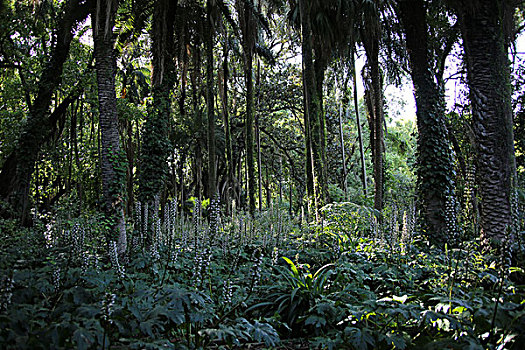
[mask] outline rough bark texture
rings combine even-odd
[[[513,224],[511,204],[516,175],[513,135],[510,87],[509,79],[510,75],[504,32],[505,1],[479,0],[477,1],[455,1],[462,34],[467,66],[467,74],[472,106],[473,128],[475,134],[477,153],[477,179],[481,201],[481,225],[484,244],[498,246],[505,239],[507,231]]]
[[[139,195],[141,201],[153,204],[155,197],[160,195],[164,189],[168,171],[168,157],[169,153],[168,130],[171,106],[170,99],[170,92],[173,85],[174,77],[173,51],[172,47],[173,39],[173,28],[174,10],[177,4],[167,0],[157,0],[154,5],[154,11],[152,19],[152,65],[153,69],[152,80],[153,104],[150,108],[144,128],[144,132],[142,136],[142,143],[140,169]]]
[[[30,184],[41,147],[52,137],[55,127],[50,109],[54,92],[61,83],[63,66],[69,54],[70,45],[73,38],[73,30],[77,23],[83,21],[89,13],[88,3],[81,4],[80,0],[70,0],[65,6],[64,15],[60,18],[51,56],[44,69],[39,80],[38,92],[36,98],[32,102],[27,122],[24,126],[16,148],[5,160],[0,173],[0,199],[6,202],[8,207],[0,208],[0,215],[20,218],[23,225],[29,224],[29,194]]]
[[[455,217],[447,217],[444,209],[447,203],[447,196],[453,195],[453,170],[451,150],[448,142],[445,121],[444,99],[438,85],[434,82],[430,64],[428,44],[428,33],[425,4],[423,0],[399,0],[398,5],[399,13],[404,29],[417,108],[418,145],[418,195],[423,215],[424,225],[428,232],[430,241],[438,245],[443,245],[448,238],[447,221],[449,221],[449,227],[454,227]]]
[[[117,108],[116,102],[115,85],[116,62],[114,48],[115,37],[113,33],[113,29],[115,22],[115,16],[119,1],[114,0],[108,1],[97,0],[92,15],[92,20],[95,64],[97,79],[99,107],[99,119],[101,135],[101,170],[104,210],[107,218],[111,224],[112,236],[108,237],[109,241],[117,241],[117,251],[120,256],[124,255],[126,250],[126,232],[124,212],[125,174],[125,158],[120,149]]]

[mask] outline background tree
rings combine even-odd
[[[126,253],[126,225],[124,213],[125,178],[125,158],[121,151],[115,89],[116,60],[114,47],[115,37],[113,30],[115,22],[115,17],[118,7],[118,1],[114,0],[107,1],[97,0],[91,14],[93,21],[92,27],[93,31],[94,54],[97,79],[101,141],[101,152],[100,157],[103,199],[104,203],[103,208],[110,225],[110,234],[108,238],[108,243],[118,241],[117,250],[120,257]]]
[[[51,46],[51,52],[49,57],[45,58],[46,64],[42,68],[37,91],[34,98],[26,91],[26,101],[29,112],[27,120],[18,138],[17,146],[5,157],[0,174],[0,198],[7,204],[1,208],[2,216],[19,217],[24,225],[30,223],[29,215],[30,203],[29,195],[31,180],[40,151],[44,144],[51,139],[56,130],[58,121],[62,118],[68,106],[76,99],[72,97],[79,94],[78,88],[72,89],[70,98],[66,98],[51,111],[53,95],[61,83],[64,64],[68,57],[70,46],[74,36],[73,32],[77,24],[85,19],[89,11],[90,2],[85,3],[75,0],[70,0],[63,4],[63,10],[58,20],[54,38],[51,43],[45,44]],[[4,37],[3,42],[9,44],[11,38]],[[25,76],[20,70],[20,77]]]

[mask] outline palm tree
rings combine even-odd
[[[435,81],[431,64],[433,60],[431,56],[437,53],[430,53],[429,42],[429,29],[427,25],[427,9],[423,0],[398,0],[396,9],[404,29],[417,108],[418,144],[418,197],[421,202],[424,224],[428,230],[430,241],[441,246],[446,242],[448,234],[447,230],[455,226],[456,217],[448,217],[444,210],[448,200],[453,194],[453,168],[451,150],[449,145],[445,120],[444,99],[441,88]]]
[[[513,195],[516,184],[516,174],[510,84],[510,73],[508,65],[506,32],[505,28],[506,20],[513,12],[516,1],[471,0],[467,1],[452,0],[448,1],[457,13],[463,40],[468,82],[472,107],[472,123],[478,155],[477,159],[476,174],[481,200],[481,232],[484,245],[498,247],[506,241],[512,240],[514,236],[508,234],[514,227],[512,207]]]
[[[126,230],[124,213],[125,173],[125,157],[121,151],[120,146],[115,88],[116,61],[114,48],[115,38],[113,31],[118,4],[118,0],[111,0],[105,1],[97,0],[92,10],[92,23],[95,64],[97,79],[99,107],[99,116],[101,135],[101,152],[100,157],[104,211],[111,227],[108,243],[117,241],[117,251],[120,256],[124,256],[126,249]]]
[[[166,177],[168,173],[168,165],[167,161],[169,152],[168,131],[169,120],[171,113],[171,106],[170,93],[174,82],[173,45],[175,4],[168,0],[156,0],[153,5],[151,40],[152,64],[153,69],[152,78],[152,87],[153,103],[147,116],[142,137],[139,186],[140,201],[152,204],[156,196],[160,196],[165,186]]]

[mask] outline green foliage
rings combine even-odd
[[[330,222],[305,242],[301,238],[310,231],[306,226],[300,229],[283,218],[286,214],[277,207],[255,219],[236,212],[234,218],[221,216],[221,223],[213,237],[205,218],[166,217],[166,222],[155,232],[151,249],[145,250],[135,234],[130,237],[129,261],[117,263],[102,250],[106,229],[99,213],[71,219],[69,208],[64,208],[59,215],[38,217],[34,229],[20,230],[14,221],[0,221],[2,233],[0,273],[0,344],[7,348],[177,348],[243,348],[254,342],[263,348],[278,348],[301,337],[312,346],[324,349],[453,348],[507,348],[522,343],[525,326],[524,272],[522,268],[501,265],[501,259],[480,253],[476,242],[466,242],[459,248],[442,251],[428,248],[389,234],[362,233],[373,212],[369,208],[348,204],[326,208]]]

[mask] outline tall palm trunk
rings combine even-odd
[[[168,130],[171,106],[170,93],[174,79],[174,67],[172,59],[173,25],[173,11],[177,4],[171,5],[169,0],[156,0],[152,20],[151,46],[153,71],[152,76],[152,82],[153,104],[147,118],[144,129],[141,155],[139,193],[141,201],[150,203],[149,207],[155,210],[159,208],[153,208],[154,197],[160,196],[165,187],[165,183],[168,175],[168,157],[169,153]]]
[[[97,0],[92,14],[93,24],[92,22],[95,64],[97,79],[99,107],[99,117],[101,136],[101,171],[104,208],[107,219],[110,220],[111,232],[107,242],[118,241],[117,250],[120,256],[124,255],[126,250],[126,232],[124,212],[123,206],[125,202],[123,198],[125,191],[125,157],[120,150],[117,108],[115,90],[115,84],[116,62],[114,48],[115,38],[113,32],[118,1],[114,0],[105,1]]]
[[[399,5],[399,13],[405,32],[417,109],[418,141],[418,198],[421,203],[425,226],[428,230],[430,241],[438,245],[443,245],[446,241],[448,234],[446,225],[455,223],[456,217],[447,217],[444,209],[447,203],[447,197],[453,195],[453,170],[451,150],[448,141],[445,120],[444,98],[438,86],[434,81],[431,69],[428,45],[428,29],[426,19],[427,15],[424,0],[400,0]]]
[[[509,9],[505,1],[480,0],[467,2],[455,2],[462,34],[467,66],[467,75],[472,106],[473,127],[478,155],[477,160],[476,174],[481,200],[481,227],[484,246],[496,246],[513,237],[506,237],[506,232],[513,227],[512,202],[514,188],[516,184],[516,174],[510,86],[510,73],[508,63],[504,26],[505,11]]]

